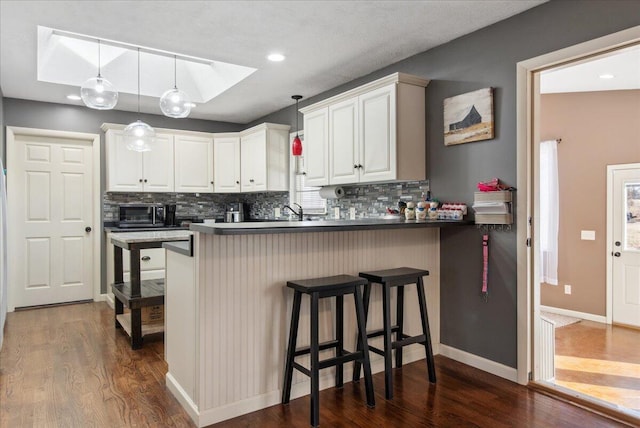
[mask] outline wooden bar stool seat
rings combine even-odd
[[[373,386],[366,335],[366,325],[364,307],[361,287],[368,283],[364,278],[346,275],[290,281],[286,285],[294,290],[294,296],[287,355],[286,353],[285,375],[282,400],[282,404],[287,404],[290,400],[293,372],[294,368],[305,374],[311,378],[311,407],[310,424],[315,427],[319,425],[319,370],[329,367],[336,366],[336,387],[343,387],[343,364],[353,361],[364,366],[364,373],[367,404],[370,408],[375,406]],[[343,330],[344,319],[343,302],[345,294],[354,294],[356,318],[359,332],[359,341],[357,350],[353,352],[344,351],[343,340],[344,335]],[[336,339],[319,344],[319,298],[336,297]],[[310,295],[310,323],[311,335],[310,346],[296,349],[298,327],[302,294]],[[310,369],[295,362],[295,357],[310,354]],[[335,357],[319,361],[320,350],[335,349]]]
[[[372,284],[378,284],[382,285],[383,309],[383,329],[371,331],[366,334],[368,338],[384,336],[384,348],[380,349],[369,345],[370,350],[384,357],[385,367],[385,399],[393,399],[392,368],[392,350],[395,349],[396,368],[402,367],[402,347],[414,344],[420,344],[425,347],[429,379],[431,383],[436,383],[436,375],[428,319],[423,280],[423,276],[429,276],[429,271],[407,267],[397,268],[377,271],[361,272],[360,277],[366,278],[368,282],[364,289],[365,324],[367,316]],[[404,286],[416,283],[423,335],[411,336],[404,333],[403,315],[404,311]],[[397,287],[396,325],[391,325],[391,287]],[[352,380],[357,381],[360,377],[360,364],[356,361]],[[395,334],[395,340],[392,340],[392,334]]]

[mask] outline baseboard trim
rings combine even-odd
[[[607,322],[606,316],[602,316],[593,314],[576,311],[559,308],[541,305],[539,310],[560,315],[568,316],[606,324]]]
[[[517,382],[517,369],[510,367],[464,351],[452,347],[441,343],[439,348],[440,350],[439,354],[457,361],[484,371],[514,382]]]
[[[200,417],[197,406],[193,402],[184,390],[170,373],[165,374],[165,384],[169,390],[182,406],[194,422],[200,427],[204,425],[198,425]]]
[[[103,298],[102,300],[107,302],[107,303],[113,310],[115,307],[115,303],[113,294],[107,293],[106,294],[102,294]]]

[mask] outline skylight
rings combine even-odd
[[[206,103],[255,72],[258,69],[223,62],[177,54],[150,48],[141,47],[140,62],[140,71],[141,95],[159,98],[167,90],[174,87],[174,55],[177,55],[177,86],[188,94],[195,103]],[[80,87],[84,81],[98,74],[98,43],[96,37],[71,33],[38,25],[38,54],[37,77],[39,81]],[[137,46],[121,42],[101,39],[101,75],[112,82],[120,93],[137,94]]]

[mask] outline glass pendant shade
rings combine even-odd
[[[292,143],[292,155],[295,156],[301,156],[302,154],[302,144],[301,140],[297,134]]]
[[[173,118],[185,118],[190,114],[191,108],[191,103],[186,93],[176,88],[173,88],[165,92],[160,99],[160,107],[164,115]]]
[[[130,124],[124,129],[123,138],[127,148],[134,151],[140,152],[151,151],[151,146],[155,140],[155,130],[150,126],[138,119],[137,121]]]
[[[87,107],[99,110],[107,110],[112,109],[116,106],[118,99],[118,93],[113,84],[100,76],[99,76],[88,79],[81,87],[81,97],[84,103]]]

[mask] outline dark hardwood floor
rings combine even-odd
[[[3,348],[0,352],[0,427],[194,427],[187,415],[165,387],[164,378],[167,368],[163,358],[163,345],[162,341],[145,344],[142,350],[132,351],[126,337],[113,327],[113,311],[104,303],[86,303],[75,305],[45,308],[12,313],[8,315]],[[390,401],[384,401],[384,381],[381,373],[374,376],[377,405],[375,409],[368,409],[364,403],[363,385],[348,383],[342,390],[330,389],[321,392],[321,426],[328,427],[598,427],[622,426],[612,421],[518,385],[437,355],[436,360],[438,386],[428,385],[425,362],[413,363],[394,373],[395,397]],[[308,427],[308,397],[302,397],[285,406],[279,405],[215,425],[216,427]]]

